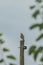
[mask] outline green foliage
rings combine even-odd
[[[11,63],[8,65],[17,65],[12,63]]]
[[[29,55],[33,54],[33,57],[36,62],[37,56],[38,58],[39,53],[42,53],[43,49],[43,47],[38,47],[40,48],[36,49],[36,46],[31,46],[29,49]]]
[[[15,60],[17,59],[12,55],[8,55],[7,58]]]
[[[37,58],[39,53],[42,53],[43,49],[43,47],[40,47],[35,51],[34,56],[34,57],[35,62]]]
[[[30,55],[35,52],[36,46],[31,46],[29,50],[29,55]]]
[[[0,37],[1,36],[4,34],[0,33]]]
[[[35,11],[32,16],[33,18],[34,16],[35,20],[40,13],[40,11],[39,10],[35,10]]]
[[[1,39],[0,40],[0,44],[3,44],[5,41]]]
[[[42,53],[43,54],[43,46],[41,46],[38,48],[35,46],[35,48],[34,48],[34,45],[30,47],[28,52],[29,52],[29,55],[33,54],[33,57],[36,62],[37,58],[38,57],[39,53]],[[30,26],[30,29],[34,29],[34,28],[38,27],[40,31],[43,30],[43,23],[40,23],[40,24],[39,23],[33,24],[32,26]],[[35,12],[32,14],[32,16],[34,19],[37,19],[37,17],[40,14],[40,10],[37,10],[36,8]],[[43,33],[37,37],[36,41],[39,41],[40,40],[43,39]],[[35,2],[39,4],[43,2],[42,0],[35,0]],[[35,5],[30,7],[31,10],[32,10],[36,7]],[[42,65],[43,65],[43,55],[40,60],[42,62]],[[41,10],[43,8],[43,5],[41,5]],[[42,22],[43,22],[43,19],[42,19]],[[42,16],[43,14],[41,14]],[[43,16],[42,17],[43,18]],[[41,13],[42,13],[42,12]]]
[[[12,60],[10,59],[16,60],[16,59],[13,55],[10,55],[6,56],[6,58]],[[4,48],[0,50],[3,52],[9,52],[9,49],[8,48]],[[1,47],[2,43],[3,45],[5,41],[4,40],[0,38],[0,45]],[[5,58],[1,59],[0,58],[0,63],[4,62],[6,65],[6,61],[3,59]],[[10,63],[10,65],[14,65],[16,64]],[[2,36],[1,32],[0,34],[0,37]],[[3,53],[2,52],[2,54],[3,54]],[[3,57],[3,56],[2,55],[2,57]]]
[[[43,28],[43,23],[39,24],[32,24],[34,25],[30,26],[30,29],[35,29],[33,28],[39,27],[39,30],[42,30]]]
[[[1,58],[0,63],[4,62],[3,58],[2,60]]]
[[[43,1],[41,0],[36,0],[36,2],[41,3]]]
[[[43,32],[40,36],[39,34],[39,37],[35,40],[38,41],[43,38]]]
[[[40,60],[42,63],[43,61],[43,55]]]
[[[39,50],[36,50],[34,54],[34,60],[36,61],[37,58],[39,53]]]
[[[43,47],[42,46],[38,48],[38,51],[41,52],[43,51]]]
[[[39,24],[32,24],[34,25],[30,26],[30,29],[35,29],[33,28],[39,27]]]
[[[8,52],[10,50],[6,48],[3,48],[4,53],[5,52]]]
[[[35,5],[31,6],[30,5],[30,9],[34,9],[35,7]]]

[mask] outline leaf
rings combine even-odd
[[[38,51],[39,49],[39,52],[42,52],[43,51],[43,47],[39,47]]]
[[[35,51],[34,56],[34,57],[35,62],[37,58],[39,53],[41,53],[43,51],[43,47],[40,47]]]
[[[2,60],[1,58],[0,63],[4,62],[3,58]]]
[[[8,65],[17,65],[12,63],[11,63]]]
[[[36,2],[41,3],[43,1],[41,0],[36,0]]]
[[[40,47],[35,51],[34,56],[34,57],[35,62],[37,58],[39,53],[41,53],[43,51],[43,47]]]
[[[5,41],[1,39],[0,40],[0,44],[3,44]]]
[[[30,9],[34,9],[35,7],[35,5],[31,6],[30,5]]]
[[[39,24],[34,24],[29,28],[31,29],[35,29],[33,28],[39,27],[39,30],[42,30],[43,28],[43,23]]]
[[[4,34],[0,33],[0,37],[1,36]]]
[[[43,33],[35,40],[38,41],[43,38]]]
[[[43,61],[43,55],[40,60],[42,63]]]
[[[43,24],[42,22],[39,26],[39,29],[42,30],[43,28]]]
[[[33,29],[39,26],[39,24],[34,24],[29,28],[32,29]]]
[[[33,16],[36,20],[36,17],[41,13],[39,12],[41,11],[37,10],[33,13],[32,18]]]
[[[7,58],[15,60],[17,59],[12,55],[8,55]]]
[[[31,46],[29,49],[29,55],[30,55],[35,52],[36,46]]]
[[[29,50],[29,54],[30,56],[33,52],[33,57],[36,62],[36,58],[37,59],[39,53],[42,53],[43,49],[43,47],[39,47],[36,51],[35,48],[36,50],[36,46],[31,46]]]
[[[38,56],[39,51],[37,49],[34,54],[34,58],[35,62]]]
[[[4,53],[5,52],[9,51],[7,48],[3,48]]]

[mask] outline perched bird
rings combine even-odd
[[[20,35],[21,33],[20,37],[23,41],[24,40],[24,36],[21,32]]]

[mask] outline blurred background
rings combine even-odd
[[[43,41],[41,39],[39,42],[35,42],[35,40],[38,35],[43,32],[43,31],[40,32],[38,29],[38,28],[33,31],[32,29],[32,32],[29,28],[30,25],[37,22],[41,21],[41,19],[38,19],[37,21],[32,18],[31,15],[31,14],[34,12],[29,9],[30,5],[35,4],[34,0],[0,0],[0,32],[4,33],[3,34],[3,37],[2,37],[5,41],[5,45],[4,43],[3,47],[6,47],[10,49],[12,51],[9,53],[13,53],[13,54],[16,58],[17,59],[13,62],[17,65],[20,65],[20,48],[17,47],[20,47],[20,33],[23,33],[25,38],[25,44],[27,47],[27,49],[25,51],[25,56],[24,54],[25,58],[25,62],[24,60],[25,64],[26,65],[32,65],[30,64],[34,65],[38,64],[37,65],[39,64],[39,60],[36,61],[38,62],[34,62],[33,58],[28,55],[28,51],[29,47],[30,46],[34,44],[37,46],[37,47],[42,45]],[[37,5],[37,4],[36,3],[36,5]],[[39,18],[40,18],[40,17],[39,16]],[[7,61],[6,60],[6,62],[7,62]]]

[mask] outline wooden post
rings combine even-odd
[[[20,44],[20,65],[24,65],[24,35],[21,33],[20,39],[21,37]]]

